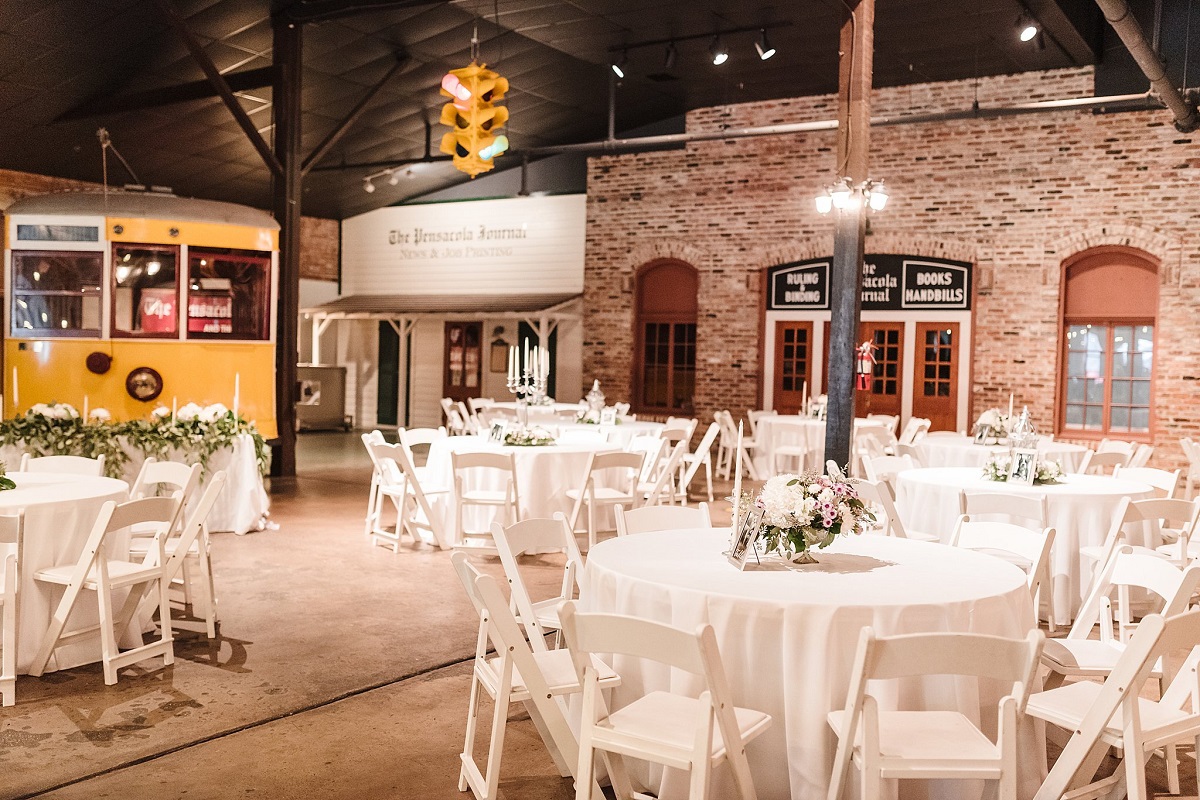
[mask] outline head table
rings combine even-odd
[[[728,545],[728,530],[683,530],[627,536],[600,542],[588,557],[580,603],[583,609],[635,616],[690,630],[703,622],[713,625],[735,704],[772,714],[772,726],[746,749],[759,798],[825,798],[835,745],[826,722],[827,712],[843,706],[861,627],[871,625],[880,636],[946,630],[1021,637],[1035,624],[1024,574],[1012,565],[986,555],[921,542],[875,536],[844,537],[817,555],[820,564],[797,567],[770,560],[741,573],[721,555]],[[883,686],[875,693],[884,708],[938,707],[959,709],[987,725],[993,724],[999,695],[969,679],[938,678]],[[698,687],[683,673],[619,657],[613,666],[623,677],[612,698],[615,708],[648,691],[671,689],[695,694]],[[687,775],[642,765],[641,782],[664,798],[687,795]],[[1040,781],[1036,737],[1028,730],[1022,736],[1023,787],[1030,796]],[[959,783],[904,788],[948,798],[966,797]],[[736,796],[727,768],[715,771],[712,797]]]
[[[906,470],[897,475],[896,507],[906,528],[938,535],[942,542],[949,542],[960,511],[960,493],[995,493],[1047,497],[1047,526],[1055,528],[1056,536],[1052,560],[1052,573],[1057,623],[1068,624],[1081,602],[1088,580],[1079,556],[1080,547],[1103,545],[1121,498],[1142,499],[1153,496],[1153,489],[1146,484],[1104,476],[1068,474],[1057,484],[1033,486],[991,481],[983,478],[981,468],[933,468]],[[1133,543],[1149,546],[1161,544],[1155,531],[1145,531],[1144,540]]]
[[[40,569],[77,561],[101,508],[106,501],[124,502],[128,497],[128,485],[122,480],[92,476],[9,472],[18,488],[0,492],[0,514],[10,515],[25,509],[24,551],[20,570],[17,662],[18,672],[25,673],[38,649],[62,594],[63,587],[36,582],[32,576]],[[66,668],[100,660],[99,635],[59,648],[50,663],[50,669]],[[85,592],[71,617],[71,627],[95,624],[98,619],[93,593]],[[109,541],[108,557],[122,559],[128,554],[128,533],[121,534]],[[122,646],[130,646],[131,642],[121,642]]]

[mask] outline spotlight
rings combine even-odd
[[[373,193],[376,189],[374,184],[369,177],[364,178],[364,184],[363,188],[365,192],[369,193]]]
[[[721,39],[720,35],[715,35],[710,48],[710,53],[713,65],[719,66],[725,63],[729,57],[728,50]]]
[[[765,29],[760,30],[760,39],[755,42],[755,47],[760,59],[764,61],[772,57],[776,52],[775,48],[769,44]]]
[[[669,71],[674,68],[676,62],[677,54],[676,46],[674,41],[671,41],[667,47],[664,62],[664,69]]]
[[[1036,21],[1031,17],[1027,11],[1022,11],[1015,25],[1021,42],[1030,42],[1038,35],[1040,28]]]
[[[399,181],[400,177],[399,173],[394,170],[389,170],[387,174],[388,176],[388,183],[393,186],[397,185]]]
[[[627,51],[623,51],[621,58],[617,61],[614,61],[610,66],[615,75],[619,78],[625,78],[625,73],[623,68],[627,61]]]

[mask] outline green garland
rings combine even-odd
[[[176,449],[197,457],[206,472],[213,453],[233,446],[240,434],[252,436],[259,473],[265,476],[270,469],[270,449],[254,424],[229,412],[209,423],[198,418],[185,421],[168,416],[150,420],[133,420],[125,422],[86,422],[81,418],[55,418],[32,412],[20,417],[0,421],[0,444],[19,446],[34,456],[71,455],[95,458],[104,454],[106,475],[119,477],[130,460],[123,443],[146,456],[164,460]]]

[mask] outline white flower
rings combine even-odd
[[[222,404],[216,403],[203,408],[199,415],[200,419],[206,422],[215,422],[229,413],[229,409]]]
[[[171,409],[165,406],[159,406],[152,411],[151,415],[153,419],[159,420],[171,416]]]
[[[101,408],[95,408],[90,411],[89,418],[99,422],[108,422],[112,420],[112,414],[107,409]]]
[[[29,416],[37,416],[52,417],[52,409],[48,404],[40,403],[32,405],[28,412]]]
[[[181,421],[191,421],[197,419],[204,409],[195,403],[188,403],[176,412],[176,418]]]

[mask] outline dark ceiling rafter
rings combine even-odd
[[[300,24],[327,22],[368,12],[392,10],[448,4],[449,0],[299,0],[277,11],[275,15],[288,22]]]
[[[119,95],[104,95],[90,99],[61,114],[54,122],[72,121],[110,114],[144,110],[193,100],[206,99],[219,96],[218,90],[207,78],[182,84]],[[271,66],[225,74],[224,78],[232,91],[248,91],[269,87],[274,83],[275,67]]]
[[[1077,66],[1095,62],[1098,52],[1098,42],[1089,41],[1087,37],[1067,14],[1058,0],[1026,0],[1021,4],[1027,7],[1044,29],[1053,43]]]
[[[337,143],[361,116],[371,102],[379,92],[409,61],[407,54],[403,53],[397,53],[395,62],[385,75],[372,87],[368,91],[349,113],[304,160],[301,166],[301,174],[307,174]]]
[[[275,154],[259,133],[256,126],[241,106],[225,78],[219,71],[197,38],[178,11],[171,0],[153,0],[183,42],[247,137],[274,176],[283,176],[283,167]]]
[[[743,33],[759,32],[765,30],[773,30],[793,26],[793,21],[785,20],[755,25],[711,28],[703,32],[657,39],[631,42],[625,44],[608,46],[608,52],[617,53],[637,49],[703,39],[710,39],[716,36],[736,35]]]

